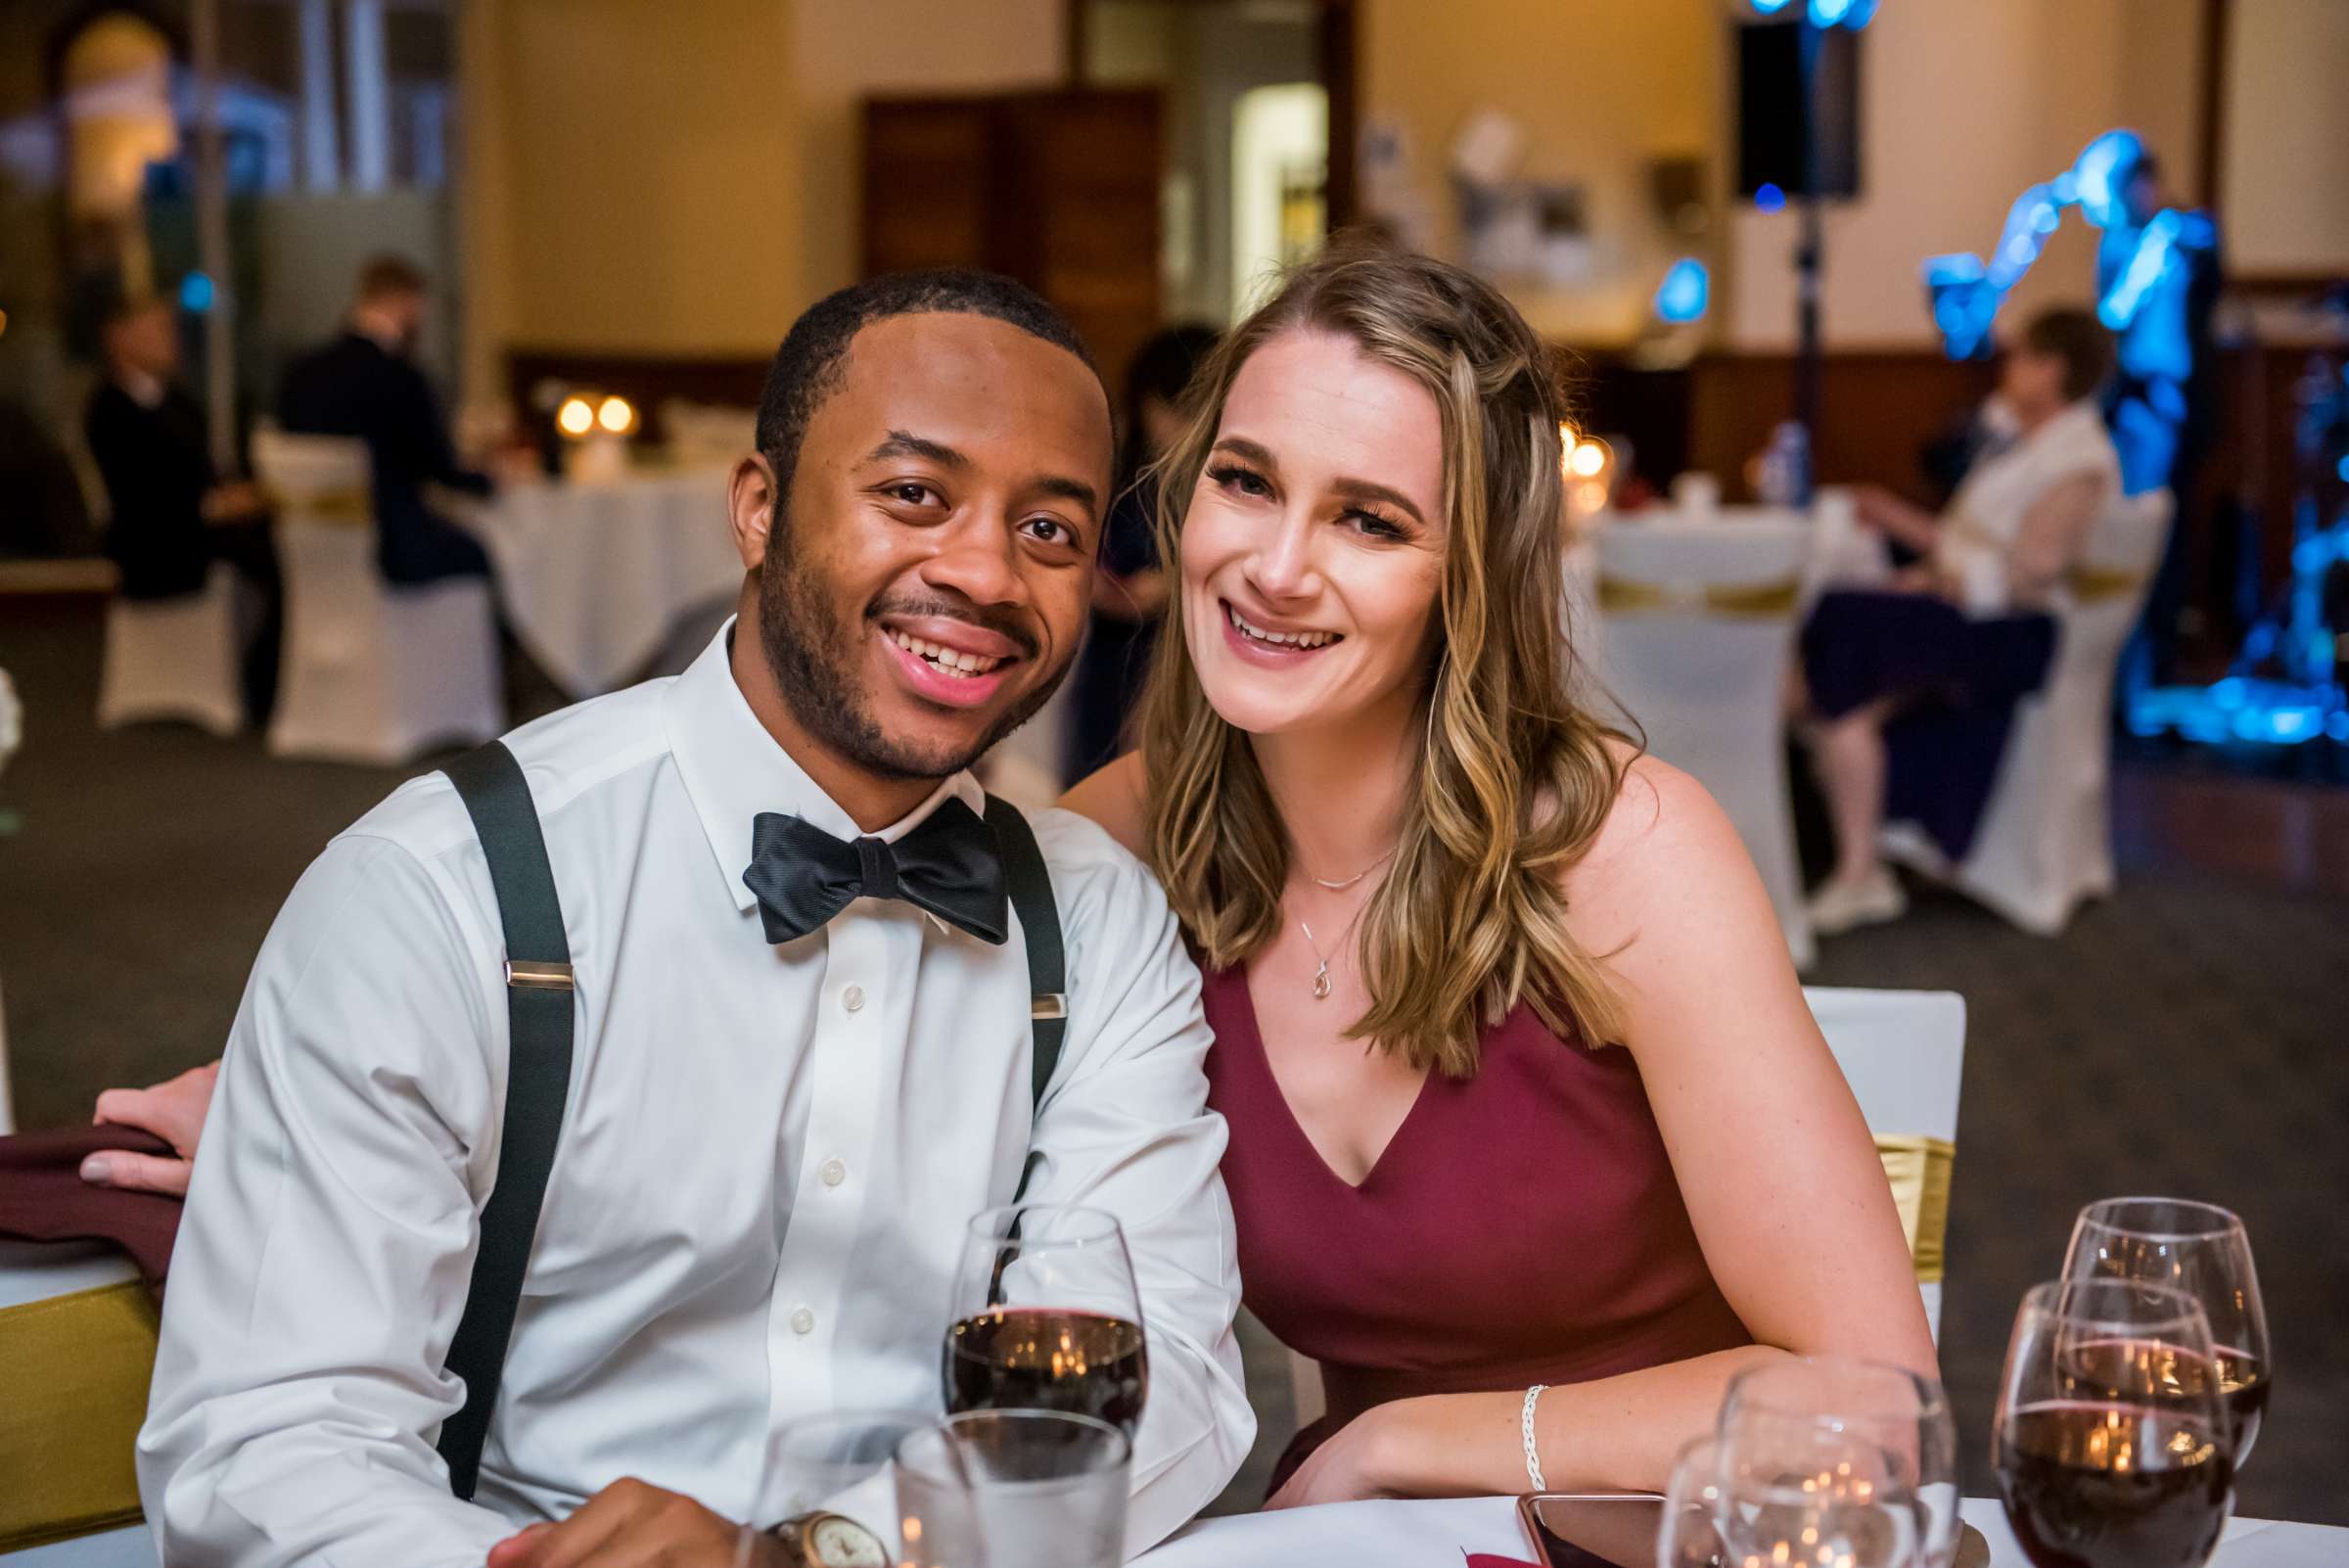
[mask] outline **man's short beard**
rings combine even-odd
[[[1023,724],[1048,701],[1069,671],[1066,664],[1011,709],[971,747],[942,755],[925,755],[887,734],[873,715],[853,674],[852,662],[860,650],[864,626],[843,626],[807,574],[792,570],[788,522],[779,503],[770,524],[766,564],[760,576],[759,626],[762,648],[782,699],[801,727],[820,745],[866,773],[893,780],[940,780],[970,767],[995,744]]]

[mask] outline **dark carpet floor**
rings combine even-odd
[[[2349,907],[2337,899],[2156,865],[2133,865],[2113,902],[2089,909],[2055,942],[2018,935],[1957,899],[1925,894],[1910,920],[1826,943],[1817,984],[1955,989],[1969,1002],[1968,1046],[1942,1349],[1976,1493],[1991,1489],[1982,1454],[2005,1333],[2022,1291],[2057,1268],[2072,1214],[2087,1200],[2115,1193],[2167,1192],[2216,1199],[2243,1213],[2255,1242],[2281,1372],[2267,1426],[2239,1491],[2242,1514],[2349,1524],[2342,1456],[2349,1443]],[[101,1086],[150,1082],[215,1054],[230,1023],[251,958],[287,889],[330,836],[383,796],[404,772],[268,761],[255,741],[224,742],[167,725],[100,735],[92,724],[99,641],[95,605],[0,599],[0,658],[27,703],[23,753],[0,778],[0,813],[17,819],[0,846],[0,974],[20,1126],[82,1121]],[[1285,1415],[1276,1361],[1257,1367],[1270,1427]]]

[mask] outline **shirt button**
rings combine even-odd
[[[865,995],[860,987],[852,985],[846,989],[842,995],[842,1002],[846,1010],[851,1013],[858,1012],[864,1004]]]
[[[811,1310],[806,1307],[801,1307],[794,1312],[790,1319],[791,1326],[796,1333],[804,1336],[812,1332],[815,1325],[815,1315]]]
[[[824,1185],[831,1187],[839,1187],[845,1180],[849,1172],[845,1163],[836,1157],[825,1161],[819,1169],[819,1176]]]

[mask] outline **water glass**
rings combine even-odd
[[[895,1462],[902,1568],[988,1568],[990,1550],[997,1568],[1114,1568],[1123,1561],[1131,1449],[1127,1435],[1108,1422],[1065,1411],[1013,1409],[966,1411],[908,1435],[898,1450]]]

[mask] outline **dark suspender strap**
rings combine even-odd
[[[1032,997],[1032,1116],[1038,1114],[1060,1055],[1067,1020],[1065,954],[1061,927],[1046,863],[1032,830],[1022,814],[1007,802],[990,794],[984,817],[995,834],[1010,901],[1019,918],[1027,956]],[[1039,1158],[1032,1146],[1013,1202],[1023,1197]]]
[[[459,1499],[472,1499],[557,1144],[570,1083],[574,1033],[573,976],[563,919],[538,819],[522,768],[502,743],[492,742],[466,755],[444,767],[465,806],[484,852],[500,913],[507,960],[510,1052],[497,1178],[481,1216],[479,1246],[462,1316],[448,1351],[446,1368],[463,1381],[465,1404],[443,1423],[438,1447],[448,1467],[451,1490]]]

